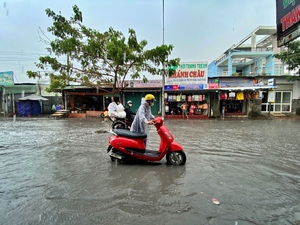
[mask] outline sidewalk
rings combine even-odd
[[[271,112],[270,114],[268,113],[262,113],[262,116],[266,117],[264,118],[277,119],[285,119],[300,120],[300,116],[299,116],[294,113],[277,113]]]
[[[300,122],[300,116],[299,116],[294,113],[275,113],[271,112],[270,114],[268,113],[262,113],[261,115],[254,117],[250,118],[246,117],[226,117],[223,119],[232,119],[230,120],[239,119],[251,119],[255,120],[264,119],[274,119],[272,120],[284,119],[299,120]],[[54,119],[52,118],[51,118],[51,114],[40,114],[42,115],[26,117],[21,117],[17,116],[16,118],[17,120],[22,119],[20,120],[37,119]],[[14,117],[5,115],[5,116],[0,114],[0,120],[13,120],[13,118]],[[197,119],[201,120],[206,119],[221,119],[219,118],[210,118],[206,116],[201,117],[197,116],[191,118],[197,120]],[[165,116],[167,117],[165,119],[171,120],[174,119],[182,119],[182,117],[181,115],[178,115],[178,117],[174,116],[170,117]],[[66,119],[69,117],[66,117],[62,119]],[[87,119],[90,117],[87,117],[83,119]],[[183,119],[183,120],[187,120],[185,119]]]

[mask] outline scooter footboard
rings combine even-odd
[[[170,147],[169,151],[174,151],[183,150],[183,148],[180,144],[176,142],[172,142],[170,145]]]

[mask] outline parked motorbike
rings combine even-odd
[[[111,129],[125,129],[130,130],[130,127],[132,123],[132,121],[130,121],[125,118],[111,117],[107,115],[106,117],[103,112],[100,116],[102,119],[102,120],[106,121],[110,121],[112,123],[111,125]]]
[[[113,129],[109,131],[113,134],[109,139],[109,145],[107,151],[110,157],[112,162],[119,160],[125,162],[161,161],[166,155],[166,160],[168,164],[177,165],[184,165],[186,161],[186,155],[183,150],[182,146],[178,143],[174,141],[174,137],[169,130],[163,123],[163,119],[160,117],[156,117],[153,121],[155,127],[161,140],[160,145],[158,150],[150,150],[146,149],[145,144],[145,140],[148,134],[142,133],[137,133],[124,129]]]
[[[132,123],[132,121],[129,121],[125,118],[115,118],[112,123],[111,128],[114,129],[125,129],[130,130],[130,127]]]

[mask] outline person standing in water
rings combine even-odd
[[[149,139],[148,138],[149,133],[150,129],[149,125],[153,125],[153,121],[152,121],[155,117],[153,116],[151,112],[151,108],[154,104],[155,99],[154,95],[150,94],[147,94],[142,100],[141,104],[139,107],[132,124],[130,130],[130,131],[140,133],[145,133],[147,134],[147,138],[145,140],[145,146],[146,148]]]
[[[186,102],[182,102],[184,103],[181,105],[182,112],[182,116],[184,119],[186,115],[187,120],[188,118],[187,109],[188,107]]]

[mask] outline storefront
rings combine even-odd
[[[276,77],[276,86],[275,93],[270,93],[267,91],[263,91],[262,94],[262,112],[286,113],[296,112],[296,110],[297,106],[295,104],[293,108],[293,100],[295,103],[295,100],[299,99],[299,86],[300,88],[299,82],[287,82],[287,78],[285,76],[281,77]],[[267,100],[270,99],[270,94],[274,96],[274,101],[270,102]],[[275,81],[275,78],[269,78],[266,82],[271,81],[272,84],[272,79]]]
[[[106,88],[107,92],[97,90],[96,88],[81,86],[75,87],[68,87],[63,90],[64,108],[70,111],[69,117],[74,117],[79,118],[93,116],[99,117],[101,114],[107,107],[111,101],[111,94],[108,93],[111,92],[111,88]],[[141,99],[147,94],[150,93],[154,95],[157,100],[152,108],[152,113],[156,115],[160,114],[161,110],[161,97],[161,89],[162,85],[161,80],[150,80],[146,83],[140,80],[135,80],[133,81],[126,81],[124,89],[114,95],[114,101],[120,101],[125,108],[127,101],[131,100],[133,102],[132,111],[137,111],[137,110],[141,103]]]
[[[161,95],[162,81],[160,80],[149,80],[146,82],[141,81],[143,80],[130,80],[125,82],[128,84],[126,88],[124,91],[123,96],[124,107],[126,103],[129,99],[133,103],[131,109],[135,113],[141,104],[141,99],[147,94],[152,94],[154,95],[156,100],[154,106],[152,106],[151,110],[153,115],[161,115]]]
[[[19,98],[26,96],[30,94],[35,94],[38,90],[36,85],[35,84],[31,85],[18,85],[12,84],[14,85],[0,85],[0,112],[4,115],[13,115],[17,114],[18,110],[18,107],[17,102]]]
[[[219,89],[218,93],[219,99],[219,103],[218,112],[214,114],[220,114],[220,118],[221,117],[248,116],[249,111],[253,100],[258,99],[259,99],[259,91],[257,90],[253,87],[249,87],[241,88],[243,87],[239,87],[237,88],[233,88],[229,90]]]
[[[164,100],[165,104],[165,111],[166,115],[182,115],[181,105],[185,102],[187,105],[188,111],[188,115],[192,118],[204,118],[208,117],[209,113],[210,98],[210,94],[207,90],[201,89],[200,90],[198,85],[197,88],[191,89],[191,85],[181,85],[180,88],[176,90],[177,86],[175,84],[175,90],[173,85],[166,85],[164,90],[165,92]]]
[[[182,112],[181,105],[185,102],[187,106],[189,118],[193,119],[202,119],[212,117],[231,117],[248,116],[250,111],[256,110],[258,114],[268,109],[273,106],[281,109],[290,110],[291,100],[286,93],[292,94],[286,91],[276,92],[274,102],[271,102],[265,98],[270,95],[270,90],[275,90],[275,86],[252,77],[231,77],[207,78],[206,74],[205,62],[189,63],[181,64],[175,75],[168,78],[164,87],[164,96],[165,114],[166,118],[182,118]],[[89,114],[100,115],[110,102],[110,95],[106,92],[100,92],[93,88],[81,87],[75,88],[68,88],[63,91],[66,108],[70,110],[71,114],[82,114],[83,117]],[[133,102],[132,111],[136,111],[141,103],[141,99],[147,94],[154,94],[156,101],[151,111],[155,115],[161,115],[161,96],[162,80],[149,80],[147,83],[140,80],[130,80],[126,82],[124,90],[115,95],[115,100],[120,100],[126,107],[126,102],[130,100]]]
[[[271,90],[276,89],[274,83],[270,84],[262,82],[255,78],[234,78],[230,77],[224,78],[224,77],[218,79],[219,86],[217,91],[217,95],[219,99],[219,105],[214,109],[218,111],[211,114],[218,115],[221,117],[246,116],[253,110],[254,104],[256,109],[257,107],[260,114],[262,109],[263,93],[267,93]],[[216,77],[214,81],[217,81]]]
[[[168,81],[168,84],[164,86],[165,96],[166,114],[171,116],[180,115],[182,111],[180,107],[183,102],[186,102],[188,106],[188,112],[191,118],[225,117],[247,117],[249,113],[255,111],[255,113],[260,114],[264,106],[262,102],[269,91],[274,90],[276,87],[274,82],[269,82],[270,79],[265,82],[256,78],[250,77],[228,77],[212,78],[208,79],[205,77],[206,71],[201,72],[202,69],[198,69],[197,66],[200,65],[205,68],[202,63],[194,63],[194,66],[186,63],[185,66],[186,68],[178,69],[175,77],[171,77]],[[205,76],[193,77],[198,74],[201,74]],[[282,97],[283,101],[290,98]],[[275,103],[270,104],[277,104],[275,99]],[[191,69],[185,69],[190,67]],[[275,95],[277,96],[279,92]]]
[[[100,90],[95,89],[97,88],[82,86],[69,86],[62,91],[63,107],[70,112],[69,117],[82,118],[82,117],[93,116],[99,117],[111,101],[111,94],[107,94],[112,90],[109,88],[105,89],[108,91]],[[119,100],[120,96],[118,92],[115,96],[115,101]]]
[[[189,63],[182,63],[176,68],[176,72],[166,80],[166,84],[164,88],[165,95],[164,96],[165,109],[166,117],[173,118],[177,117],[180,118],[182,113],[181,106],[184,102],[187,104],[189,118],[208,118],[209,114],[210,98],[211,92],[208,88],[207,67],[207,62],[193,62]]]

